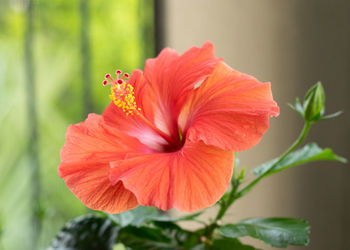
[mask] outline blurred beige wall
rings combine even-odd
[[[194,45],[200,46],[205,40],[210,40],[214,43],[217,57],[223,57],[227,63],[236,69],[253,75],[263,81],[271,81],[274,96],[281,108],[281,116],[271,119],[270,128],[259,145],[247,152],[240,153],[241,165],[249,168],[278,155],[291,144],[298,134],[302,125],[300,118],[287,106],[288,102],[293,103],[296,96],[302,97],[306,90],[319,79],[323,82],[327,95],[327,112],[334,112],[340,109],[346,111],[340,118],[316,124],[308,139],[317,141],[321,147],[329,146],[339,154],[350,158],[349,148],[350,110],[349,94],[350,90],[350,0],[345,0],[204,0],[166,0],[165,5],[165,44],[182,52]],[[232,222],[243,218],[257,216],[288,216],[301,217],[310,221],[312,227],[311,244],[306,248],[316,250],[350,250],[350,173],[349,166],[323,162],[292,169],[266,179],[254,190],[235,205],[226,220]],[[249,242],[265,249],[271,249],[253,240]]]

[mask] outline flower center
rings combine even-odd
[[[104,87],[109,84],[111,85],[111,93],[109,96],[117,107],[122,109],[126,116],[132,115],[136,115],[149,127],[164,139],[166,140],[171,148],[178,144],[177,140],[175,140],[170,136],[158,128],[143,115],[141,111],[141,108],[137,106],[135,99],[134,87],[129,83],[125,81],[129,76],[128,72],[122,75],[122,70],[116,70],[116,77],[114,80],[109,73],[105,75],[105,79],[103,82]]]
[[[142,109],[138,107],[135,100],[134,87],[130,84],[124,81],[124,79],[128,78],[130,74],[126,73],[125,72],[121,78],[122,71],[118,70],[116,72],[116,77],[117,78],[113,79],[110,74],[106,74],[105,77],[106,80],[103,81],[103,85],[105,86],[108,84],[112,85],[111,86],[111,93],[109,96],[113,101],[113,102],[117,107],[121,108],[126,115],[132,115],[136,114],[139,115],[139,111]]]

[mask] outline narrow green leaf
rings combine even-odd
[[[286,169],[295,166],[307,163],[309,162],[325,160],[332,161],[336,161],[346,163],[346,159],[335,154],[334,154],[332,150],[328,148],[322,149],[315,143],[305,145],[302,149],[297,150],[290,154],[283,160],[270,170],[269,169],[277,162],[279,158],[276,158],[261,165],[253,169],[253,173],[258,176],[261,176],[265,174],[269,175]]]
[[[322,120],[331,119],[336,117],[342,114],[344,112],[342,111],[338,111],[336,112],[331,114],[325,115],[322,116]]]
[[[220,239],[216,239],[213,241],[213,245],[211,247],[207,247],[207,249],[214,250],[257,250],[257,249],[249,245],[245,245],[241,243],[238,239],[228,238],[222,238]]]
[[[177,218],[175,218],[175,221],[185,221],[194,220],[198,218],[203,212],[204,211],[201,211],[199,212],[185,216]]]
[[[299,99],[300,98],[296,98],[296,101],[295,105],[293,105],[289,103],[288,105],[299,114],[304,118],[304,111]]]
[[[239,174],[237,178],[238,183],[242,183],[242,182],[244,179],[246,173],[246,169],[244,167]]]
[[[149,218],[153,221],[166,222],[174,222],[185,221],[194,220],[204,212],[202,211],[200,212],[199,212],[185,216],[177,218],[176,217],[172,217],[165,215],[160,215],[155,217]]]
[[[113,248],[118,231],[118,228],[114,226],[112,222],[108,219],[103,218],[91,215],[79,217],[67,223],[54,239],[50,247],[48,248],[49,250],[60,249],[79,250],[84,249],[104,249],[108,250]]]
[[[308,244],[309,240],[308,236],[309,232],[309,227],[308,223],[304,220],[292,218],[254,218],[241,221],[236,224],[230,224],[223,226],[219,228],[219,232],[226,237],[237,238],[246,236],[250,236],[254,238],[259,239],[263,241],[267,244],[276,247],[280,247],[284,248],[290,245],[305,246]]]

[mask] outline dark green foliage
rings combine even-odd
[[[308,223],[304,220],[292,218],[254,218],[241,221],[236,224],[230,224],[223,226],[219,227],[219,232],[223,235],[227,237],[233,238],[237,238],[241,237],[248,236],[259,239],[263,241],[267,244],[276,247],[286,247],[289,245],[293,245],[304,246],[308,244],[309,240],[308,235],[309,231],[309,227]]]
[[[113,224],[111,220],[91,215],[79,217],[67,223],[62,230],[61,230],[53,241],[49,249],[66,250],[109,250],[113,248],[118,231],[118,227]]]
[[[259,218],[244,220],[236,224],[229,224],[218,228],[219,232],[225,237],[215,238],[209,242],[204,235],[205,231],[201,230],[191,232],[183,229],[173,222],[169,221],[156,221],[150,220],[141,226],[130,223],[124,227],[115,223],[105,217],[90,215],[77,218],[66,224],[66,225],[53,241],[50,249],[63,249],[76,250],[85,249],[87,250],[92,249],[110,250],[117,243],[121,243],[127,248],[136,250],[147,249],[191,249],[195,250],[204,249],[212,250],[216,249],[254,250],[254,247],[242,244],[237,238],[246,236],[250,236],[259,239],[272,246],[279,247],[285,247],[288,245],[306,245],[308,242],[309,227],[306,221],[298,219],[286,218],[271,218],[261,219]],[[140,218],[148,209],[142,208],[136,211],[140,211]]]
[[[222,239],[218,239],[214,240],[212,246],[207,247],[207,249],[214,250],[255,250],[257,249],[251,246],[242,244],[238,239],[226,238],[220,238]]]
[[[150,249],[154,250],[159,249],[178,249],[176,241],[172,238],[167,235],[159,228],[154,228],[143,226],[145,227],[139,227],[129,226],[120,230],[118,237],[118,242],[120,242],[134,250]]]
[[[129,218],[137,218],[137,220],[125,219],[120,220],[120,224],[111,220],[112,216],[104,217],[90,215],[77,218],[68,223],[57,236],[53,241],[50,249],[68,249],[72,250],[85,249],[111,249],[115,243],[120,243],[131,249],[188,249],[200,243],[200,232],[191,232],[183,229],[174,222],[174,218],[163,216],[156,211],[150,212],[155,209],[151,207],[140,207],[121,214],[116,218],[128,217]],[[153,219],[150,218],[152,213]],[[159,217],[155,217],[157,213]]]
[[[120,232],[117,240],[125,245],[134,249],[176,249],[180,248],[188,249],[199,243],[200,234],[196,232],[191,232],[183,229],[175,223],[178,221],[192,220],[198,217],[201,213],[197,213],[183,217],[178,218],[170,217],[162,213],[154,207],[146,207],[140,206],[136,208],[120,214],[106,214],[115,223],[122,228]]]

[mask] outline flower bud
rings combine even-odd
[[[304,115],[304,119],[308,121],[320,121],[324,112],[325,99],[325,95],[323,87],[320,81],[313,86],[309,89],[304,99],[303,105]]]

